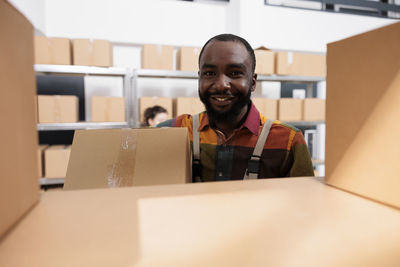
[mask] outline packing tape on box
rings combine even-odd
[[[157,56],[161,56],[163,49],[162,45],[158,45],[156,46],[157,50]]]
[[[133,178],[135,166],[136,151],[137,139],[137,131],[130,129],[121,129],[121,139],[120,148],[116,162],[108,167],[108,171],[107,176],[108,187],[116,187],[133,186]]]
[[[289,65],[293,64],[293,52],[288,52],[288,63]]]

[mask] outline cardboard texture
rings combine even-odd
[[[260,113],[269,119],[278,119],[278,99],[272,99],[259,97],[255,97],[251,99],[253,100],[252,101]]]
[[[174,50],[173,46],[157,45],[146,44],[142,46],[142,69],[154,69],[169,70],[173,70],[173,58]]]
[[[29,21],[10,4],[6,1],[0,0],[0,30],[1,34],[0,43],[0,79],[1,83],[0,90],[0,120],[4,127],[0,132],[0,218],[0,239],[8,229],[22,217],[39,199],[38,161],[37,157],[38,139],[37,133],[35,100],[36,96],[35,79],[33,68],[34,59],[33,42],[33,28]]]
[[[328,65],[326,115],[326,182],[338,187],[370,198],[400,208],[400,179],[399,148],[396,144],[399,137],[400,127],[397,123],[400,117],[400,22],[343,40],[328,44]]]
[[[71,49],[70,40],[66,38],[50,38],[43,36],[34,36],[34,54],[35,64],[48,64],[67,65],[71,65]]]
[[[326,76],[326,62],[325,55],[317,54],[300,53],[292,52],[276,52],[275,65],[275,73],[279,75],[287,75],[310,76]]]
[[[302,120],[303,116],[302,114],[303,112],[303,99],[285,98],[280,98],[278,104],[278,119],[282,121],[297,121]]]
[[[119,97],[97,96],[91,96],[91,106],[92,122],[126,122],[125,115],[125,97]]]
[[[39,204],[0,244],[0,266],[38,266],[43,267],[66,266],[157,266],[169,267],[184,266],[198,267],[289,266],[322,266],[327,267],[350,266],[400,266],[400,211],[323,184],[314,178],[285,178],[159,186],[53,192],[44,193]]]
[[[193,114],[191,115],[197,114],[205,110],[204,104],[201,101],[199,97],[178,97],[174,103],[175,105],[175,116],[178,116],[184,114]]]
[[[166,109],[168,113],[168,118],[172,118],[173,114],[173,102],[172,98],[166,97],[160,97],[155,96],[151,97],[140,97],[139,101],[140,120],[144,122],[144,113],[147,108],[152,107],[156,105],[158,105]]]
[[[71,146],[58,145],[54,145],[47,148],[44,152],[44,156],[45,178],[65,178],[69,159],[71,150]]]
[[[177,57],[177,70],[186,71],[197,72],[199,69],[198,64],[199,56],[201,49],[202,48],[194,47],[182,47],[178,50]]]
[[[325,120],[325,102],[327,102],[323,99],[313,98],[305,98],[303,104],[303,120],[308,121],[314,121]]]
[[[274,52],[273,52],[268,49],[264,47],[260,47],[254,50],[254,51],[256,59],[256,64],[255,73],[263,75],[269,75],[274,74],[275,59],[275,55]]]
[[[112,47],[109,41],[105,40],[94,40],[92,41],[88,39],[76,39],[72,41],[73,55],[73,65],[95,66],[104,67],[109,67],[113,66],[113,60]]]
[[[65,182],[64,189],[76,189],[99,188],[131,186],[187,183],[191,181],[191,154],[188,133],[186,128],[153,128],[149,129],[120,129],[75,131],[70,161]]]
[[[78,97],[71,95],[37,95],[38,103],[38,123],[49,123],[72,122],[78,122]]]

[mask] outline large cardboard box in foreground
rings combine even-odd
[[[400,208],[400,158],[398,141],[400,134],[400,126],[398,122],[400,117],[400,22],[388,26],[333,43],[328,44],[328,65],[327,86],[326,119],[326,182],[330,184],[341,188]]]
[[[38,157],[38,141],[36,121],[36,97],[35,78],[33,70],[34,57],[33,46],[33,27],[24,16],[6,1],[0,0],[0,30],[1,34],[0,43],[0,79],[1,83],[0,90],[0,123],[5,126],[0,132],[0,239],[6,231],[28,211],[39,200]]]
[[[178,184],[191,182],[191,153],[187,128],[152,128],[150,129],[122,129],[100,130],[83,130],[75,132],[69,164],[64,189],[102,188],[144,185]]]
[[[322,76],[322,77],[326,75],[326,62],[325,55],[323,54],[297,53],[299,52],[276,52],[275,65],[275,73],[279,75],[287,75],[310,76]]]
[[[294,177],[277,179],[262,179],[156,186],[64,191],[48,191],[42,194],[40,202],[21,223],[0,242],[0,266],[9,267],[60,267],[78,266],[113,267],[177,267],[219,267],[270,266],[277,267],[300,266],[346,267],[361,266],[375,267],[400,266],[400,211],[323,184],[315,177]]]

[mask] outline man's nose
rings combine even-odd
[[[229,89],[230,89],[230,78],[225,75],[218,75],[216,80],[215,83],[215,89],[219,91],[225,91]]]

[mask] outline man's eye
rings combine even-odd
[[[235,77],[240,76],[244,73],[240,71],[232,71],[231,74],[231,76]]]
[[[215,73],[211,71],[206,71],[202,73],[204,74],[202,75],[207,76],[214,76]]]

